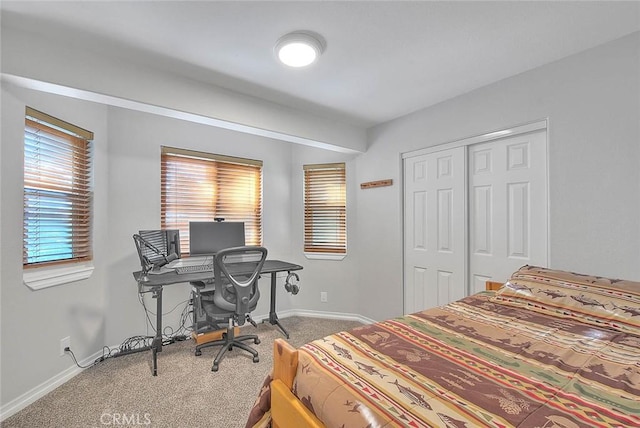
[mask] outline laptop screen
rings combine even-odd
[[[207,221],[203,222],[189,222],[190,255],[215,255],[219,250],[232,247],[245,246],[245,234],[243,222],[224,222]]]

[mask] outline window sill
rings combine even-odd
[[[35,291],[55,286],[82,280],[89,278],[93,274],[94,266],[89,264],[79,264],[71,267],[51,268],[44,268],[36,270],[27,270],[23,271],[23,281],[26,286]]]
[[[328,253],[313,253],[305,252],[304,254],[307,259],[326,260],[335,260],[339,261],[344,259],[346,256],[346,254]]]

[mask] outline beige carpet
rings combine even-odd
[[[78,427],[133,426],[183,428],[204,427],[229,428],[244,427],[249,411],[272,364],[272,348],[275,338],[284,337],[277,328],[268,324],[259,324],[257,330],[249,325],[242,328],[241,333],[250,334],[257,333],[262,341],[258,346],[249,342],[260,354],[260,363],[253,363],[251,355],[238,349],[231,350],[221,362],[218,372],[210,372],[211,365],[219,347],[205,348],[199,357],[194,356],[194,342],[190,340],[166,346],[158,356],[158,377],[153,377],[151,373],[152,362],[151,351],[110,359],[84,371],[63,385],[3,422],[1,427]],[[290,343],[296,346],[338,331],[359,326],[358,322],[295,317],[280,320],[291,335]]]

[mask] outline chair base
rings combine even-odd
[[[247,335],[235,336],[235,328],[228,328],[221,339],[201,344],[196,346],[195,353],[196,357],[201,355],[201,350],[213,346],[222,345],[222,346],[215,358],[212,367],[212,371],[217,371],[220,362],[226,353],[228,351],[232,350],[234,346],[244,350],[253,355],[253,362],[255,363],[259,362],[258,352],[243,341],[253,340],[255,344],[259,344],[260,340],[257,335]]]

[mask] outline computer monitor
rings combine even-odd
[[[181,256],[180,237],[178,229],[167,229],[165,230],[167,238],[167,245],[168,255],[175,253],[179,259]]]
[[[211,221],[197,222],[189,222],[189,231],[190,255],[215,255],[219,250],[232,247],[245,246],[245,231],[243,222],[219,222]]]
[[[161,230],[139,230],[139,236],[147,243],[140,248],[141,254],[139,255],[146,257],[150,262],[155,263],[166,258],[166,256],[172,256],[174,253],[179,259],[181,255],[179,231],[178,229],[163,229]]]

